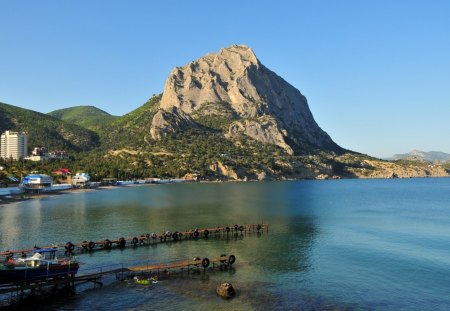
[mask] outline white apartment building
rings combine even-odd
[[[12,158],[16,160],[23,158],[27,156],[27,136],[25,132],[17,132],[7,131],[2,133],[0,141],[0,157],[7,159]]]

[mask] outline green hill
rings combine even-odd
[[[43,146],[50,150],[65,150],[69,152],[77,152],[91,150],[99,145],[99,138],[97,134],[91,131],[76,125],[62,121],[54,117],[41,113],[25,109],[2,103],[0,103],[0,133],[7,130],[18,131],[23,131],[28,133],[28,147],[31,149],[36,146]]]
[[[67,122],[72,123],[91,130],[97,130],[101,125],[112,121],[118,117],[113,116],[102,110],[93,106],[77,106],[74,107],[56,110],[47,114],[51,116]]]

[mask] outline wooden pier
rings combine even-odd
[[[11,257],[15,254],[20,254],[24,256],[39,248],[57,248],[64,251],[67,254],[73,255],[77,252],[90,252],[102,250],[109,250],[115,248],[122,249],[128,247],[135,247],[152,245],[160,243],[175,242],[195,239],[215,237],[220,237],[239,234],[256,233],[265,231],[268,232],[268,224],[252,224],[240,225],[236,224],[232,225],[204,228],[198,228],[186,231],[167,231],[160,233],[146,233],[130,237],[124,237],[99,240],[95,241],[91,240],[89,241],[85,240],[77,243],[68,242],[64,244],[30,248],[18,250],[8,250],[0,252],[0,256]]]
[[[19,302],[27,297],[38,297],[41,295],[48,295],[49,292],[58,293],[69,290],[74,291],[76,286],[86,283],[102,286],[103,284],[102,277],[109,275],[115,275],[116,280],[121,281],[138,277],[139,279],[152,278],[168,277],[173,274],[180,273],[203,272],[205,273],[216,269],[225,270],[231,269],[236,260],[234,255],[227,256],[223,254],[219,256],[211,259],[206,257],[202,259],[198,257],[188,260],[176,262],[156,264],[152,263],[136,265],[125,267],[112,269],[78,276],[69,276],[61,278],[53,278],[38,280],[26,280],[18,282],[0,285],[0,300],[7,301],[6,305]]]

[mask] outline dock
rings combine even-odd
[[[26,280],[18,282],[6,284],[0,284],[0,301],[6,302],[6,306],[15,303],[19,303],[27,297],[39,297],[51,293],[56,294],[74,291],[76,286],[87,283],[91,283],[95,286],[103,286],[102,278],[108,275],[114,276],[117,281],[131,280],[136,277],[140,278],[138,279],[168,277],[173,274],[180,273],[202,272],[204,273],[218,269],[223,270],[231,269],[236,260],[236,256],[223,254],[217,257],[211,258],[204,257],[202,260],[199,256],[189,260],[174,262],[155,264],[156,263],[134,265],[127,267],[116,268],[77,276],[68,276],[61,278],[53,278],[38,280]]]
[[[14,250],[7,250],[0,252],[0,256],[11,257],[17,254],[26,255],[37,249],[44,248],[58,248],[68,254],[72,255],[76,253],[90,252],[103,250],[118,249],[122,249],[128,247],[135,247],[146,246],[171,242],[179,242],[187,240],[205,239],[215,237],[220,237],[239,234],[248,234],[253,233],[268,232],[269,225],[262,223],[260,224],[231,225],[203,228],[198,228],[190,230],[178,231],[173,231],[167,230],[161,233],[146,233],[137,235],[130,237],[125,237],[97,240],[85,240],[81,242],[72,243],[70,241],[63,244],[52,245],[40,247],[36,246],[24,249]]]

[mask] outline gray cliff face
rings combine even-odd
[[[283,79],[262,65],[249,47],[242,45],[235,45],[222,49],[216,54],[209,54],[182,67],[175,68],[166,81],[165,87],[160,106],[161,110],[155,115],[152,124],[152,138],[157,139],[166,133],[173,133],[177,128],[169,119],[183,119],[183,125],[194,124],[195,116],[204,115],[221,114],[210,107],[215,103],[226,103],[234,117],[224,134],[229,139],[244,135],[264,143],[274,144],[282,148],[289,154],[293,154],[294,150],[306,145],[328,150],[336,150],[340,149],[322,129],[316,123],[309,109],[306,98],[295,88]],[[175,114],[172,118],[167,114]]]

